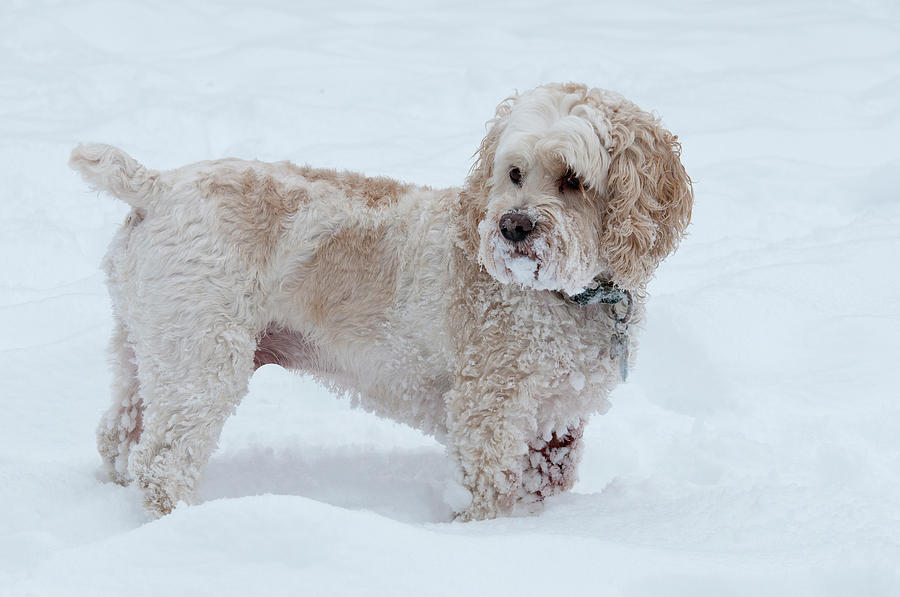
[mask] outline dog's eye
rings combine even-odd
[[[568,190],[571,191],[575,191],[583,189],[583,184],[577,174],[572,170],[568,168],[559,183],[559,188],[560,192]]]
[[[521,186],[523,176],[521,170],[517,167],[513,167],[509,172],[509,176],[511,181],[517,186]]]

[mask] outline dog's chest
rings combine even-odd
[[[538,358],[545,357],[545,370],[553,386],[569,392],[580,393],[592,385],[605,383],[610,375],[612,356],[610,352],[611,339],[614,333],[614,320],[610,317],[607,306],[599,305],[578,306],[563,304],[551,304],[535,314],[536,334],[544,340],[534,347]]]
[[[514,321],[515,338],[510,342],[512,351],[519,345],[517,358],[522,362],[520,369],[527,377],[527,385],[537,403],[538,424],[542,431],[563,431],[578,419],[595,412],[605,412],[609,407],[608,394],[621,380],[617,357],[611,350],[611,340],[615,333],[615,320],[608,305],[592,305],[582,306],[563,303],[553,292],[523,292],[505,286],[501,293],[508,295],[508,313],[503,316],[508,321]]]

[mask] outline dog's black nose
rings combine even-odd
[[[512,242],[518,242],[524,240],[532,231],[534,227],[532,221],[527,215],[517,212],[507,212],[500,217],[499,225],[502,235],[508,240]]]

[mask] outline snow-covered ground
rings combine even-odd
[[[5,0],[0,7],[0,551],[0,596],[208,595],[900,595],[900,186],[900,7],[894,0],[569,2],[295,1],[115,1]],[[65,162],[77,141],[120,144],[147,165],[163,168],[228,155],[355,169],[438,186],[460,184],[496,103],[514,90],[565,79],[611,88],[656,111],[684,143],[684,161],[695,182],[696,200],[691,234],[654,280],[648,320],[633,377],[612,395],[613,409],[586,429],[587,450],[576,491],[552,500],[540,516],[454,524],[443,496],[449,477],[441,446],[416,432],[352,409],[315,384],[269,365],[256,374],[250,394],[228,424],[200,492],[200,503],[153,522],[140,510],[138,492],[102,481],[92,433],[110,393],[104,346],[112,323],[98,263],[125,210],[121,202],[89,192]]]

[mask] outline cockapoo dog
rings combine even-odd
[[[151,512],[161,515],[190,500],[226,420],[246,392],[254,370],[269,362],[311,374],[371,411],[413,426],[443,441],[459,467],[459,480],[472,496],[457,516],[464,520],[492,518],[518,509],[533,510],[544,498],[570,488],[575,481],[583,427],[590,414],[607,410],[607,394],[627,375],[631,335],[643,318],[647,284],[659,262],[675,249],[689,221],[693,196],[690,180],[681,163],[679,142],[656,118],[616,93],[575,84],[550,84],[501,102],[463,188],[439,190],[353,173],[235,159],[203,162],[168,171],[149,170],[117,148],[84,144],[73,151],[70,163],[93,188],[110,193],[133,206],[103,261],[115,312],[113,404],[98,426],[99,451],[112,478],[123,485],[136,480]]]

